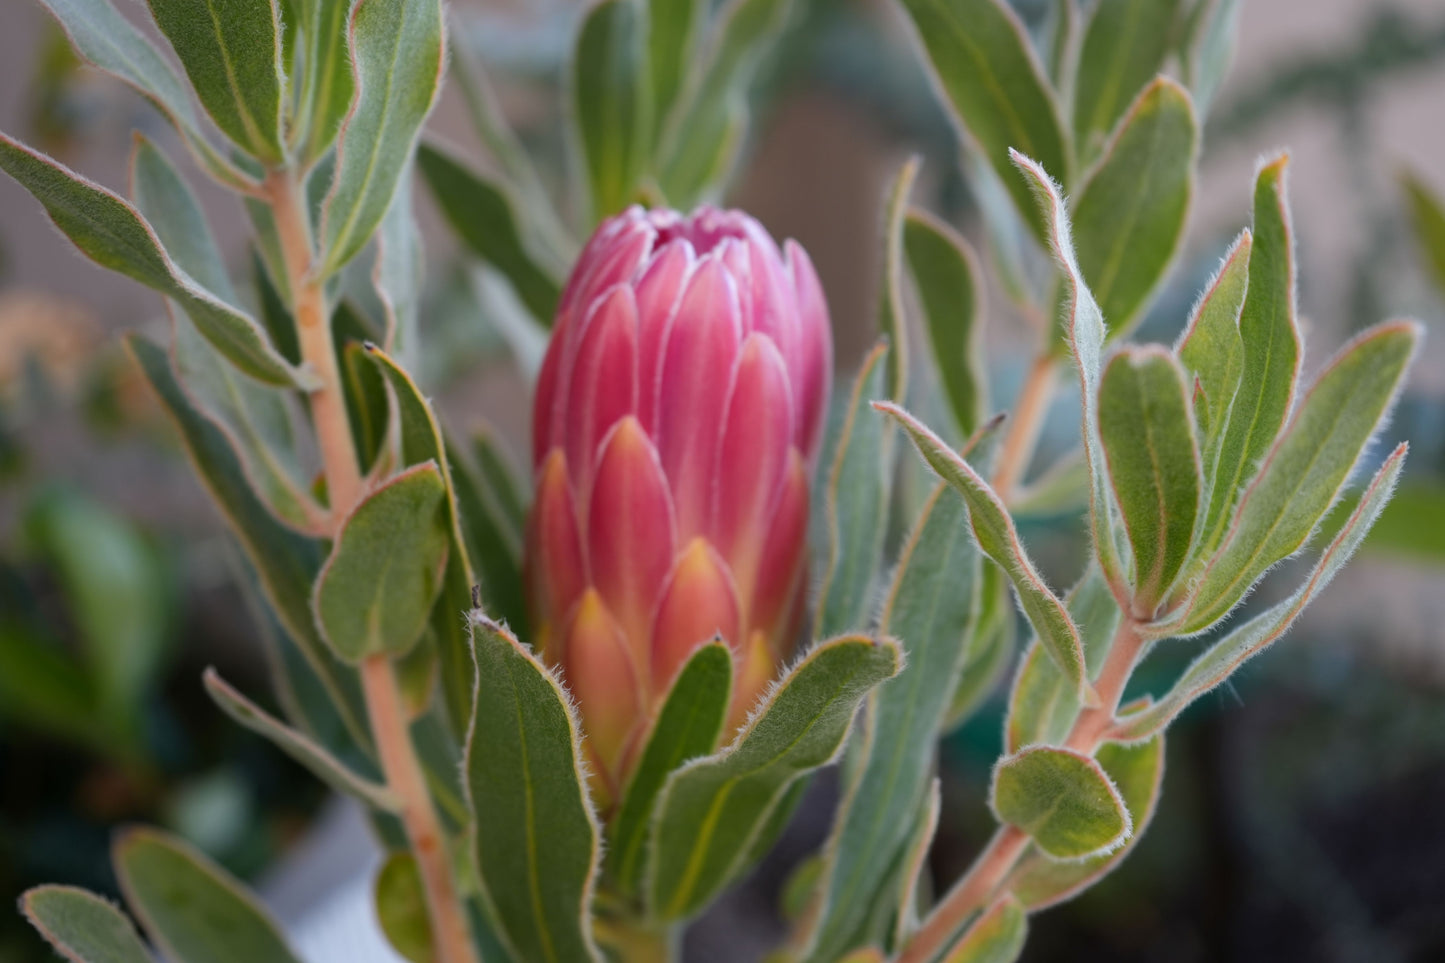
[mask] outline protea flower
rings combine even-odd
[[[733,720],[742,719],[792,648],[803,614],[810,467],[820,441],[831,378],[831,333],[823,292],[806,253],[790,240],[781,251],[760,224],[743,213],[704,207],[689,215],[634,207],[602,224],[584,249],[563,293],[537,388],[533,426],[536,494],[528,535],[527,584],[543,657],[560,667],[580,706],[602,793],[613,795],[637,743],[677,671],[697,647],[720,634],[735,652]]]

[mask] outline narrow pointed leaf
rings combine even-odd
[[[1420,178],[1407,171],[1401,175],[1400,181],[1409,205],[1409,210],[1417,239],[1435,284],[1440,291],[1445,292],[1445,203]]]
[[[819,463],[829,466],[820,487],[826,523],[815,635],[825,637],[864,627],[870,615],[870,597],[883,550],[891,474],[892,439],[885,422],[873,416],[867,407],[872,400],[885,396],[888,345],[881,342],[864,359],[847,402],[832,459]]]
[[[519,475],[506,445],[490,426],[484,426],[472,435],[471,452],[485,485],[496,500],[501,517],[505,519],[510,530],[520,539],[524,530],[527,512],[527,498],[524,481]]]
[[[1081,157],[1086,160],[1096,155],[1104,140],[1139,92],[1160,71],[1173,43],[1182,5],[1181,0],[1101,0],[1095,6],[1084,35],[1074,86],[1074,135]]]
[[[667,920],[690,917],[738,877],[755,837],[764,830],[770,814],[799,777],[831,761],[843,743],[859,703],[876,685],[897,673],[901,654],[893,641],[850,636],[818,644],[784,678],[732,743],[717,754],[690,762],[669,779],[659,799],[652,826],[648,897],[654,916]]]
[[[201,102],[218,128],[234,143],[263,162],[278,161],[284,153],[281,137],[283,79],[279,14],[275,0],[246,0],[237,3],[218,0],[148,0],[150,11],[177,54]]]
[[[981,338],[985,311],[978,259],[971,246],[949,226],[922,210],[910,209],[904,225],[904,244],[907,261],[918,294],[924,321],[947,398],[961,435],[967,437],[983,423],[988,392],[983,365],[985,357]]]
[[[655,801],[669,775],[687,761],[714,752],[727,712],[732,683],[732,659],[729,648],[719,640],[698,648],[677,675],[657,717],[627,789],[611,832],[607,868],[629,894],[637,892],[645,864],[644,844]]]
[[[1073,206],[1073,231],[1079,267],[1099,306],[1112,338],[1130,329],[1139,320],[1173,262],[1183,236],[1193,190],[1198,134],[1194,111],[1187,92],[1173,81],[1162,77],[1144,89],[1131,106],[1098,163],[1078,193]]]
[[[237,723],[265,738],[302,765],[334,790],[361,800],[375,809],[394,812],[399,810],[399,802],[387,788],[359,775],[316,742],[266,712],[223,680],[212,667],[203,674],[203,682],[208,693],[220,708]]]
[[[951,732],[966,721],[998,687],[1006,670],[1012,664],[1016,635],[1016,610],[1011,600],[1007,577],[997,565],[987,564],[980,568],[980,615],[971,633],[968,655],[950,703],[941,732]]]
[[[980,549],[1002,568],[1017,592],[1020,606],[1047,651],[1077,690],[1084,694],[1088,688],[1079,634],[1062,602],[1051,592],[1026,554],[1013,521],[999,497],[967,462],[908,412],[892,404],[876,403],[874,407],[901,424],[926,462],[951,486],[962,495],[968,507],[971,527]]]
[[[1082,859],[1111,851],[1128,839],[1132,830],[1130,816],[1118,791],[1095,759],[1068,749],[1052,747],[1029,747],[1002,759],[995,768],[990,803],[1000,821],[1026,831],[1041,851],[1058,860]]]
[[[919,891],[927,892],[925,877],[929,872],[928,860],[938,827],[942,804],[940,779],[936,775],[930,782],[921,811],[911,831],[911,838],[903,854],[892,944],[901,946],[918,927],[921,896]]]
[[[522,576],[521,533],[515,529],[502,495],[493,485],[493,477],[487,473],[470,467],[453,453],[453,482],[464,537],[467,541],[469,559],[474,560],[484,609],[495,619],[507,623],[519,631],[526,625],[525,596]]]
[[[373,271],[373,285],[385,311],[386,331],[384,345],[389,354],[405,362],[417,355],[419,318],[425,278],[425,262],[420,229],[413,211],[410,165],[408,165],[380,227],[377,237],[377,256]]]
[[[1100,433],[1112,485],[1132,551],[1134,600],[1143,611],[1150,611],[1169,590],[1188,558],[1200,497],[1200,464],[1183,372],[1168,350],[1157,348],[1129,348],[1112,358],[1101,379],[1099,406]]]
[[[558,281],[540,266],[523,235],[517,205],[504,188],[470,169],[431,143],[422,143],[418,153],[418,165],[444,216],[462,241],[472,252],[493,266],[511,283],[519,298],[540,325],[550,328],[560,292]]]
[[[707,13],[706,5],[699,0],[647,0],[647,59],[653,109],[653,131],[649,138],[655,142],[668,122],[670,113],[682,90],[695,53],[695,41],[698,30]]]
[[[890,349],[887,383],[888,398],[902,404],[907,394],[909,363],[908,327],[903,305],[904,237],[904,221],[909,196],[921,162],[915,155],[903,164],[886,193],[883,216],[883,275],[879,311],[879,328],[882,336],[887,339]]]
[[[1218,88],[1228,69],[1234,51],[1239,13],[1243,5],[1239,0],[1200,0],[1190,14],[1188,28],[1179,52],[1183,72],[1201,116],[1207,114]]]
[[[1402,467],[1407,449],[1403,444],[1394,451],[1374,477],[1354,511],[1322,553],[1306,581],[1292,595],[1249,620],[1212,645],[1188,667],[1168,693],[1156,703],[1122,717],[1110,735],[1124,741],[1143,740],[1163,730],[1189,704],[1226,680],[1239,666],[1284,634],[1314,596],[1328,584],[1363,541],[1389,500]]]
[[[373,903],[377,922],[391,947],[411,963],[431,963],[435,960],[433,942],[424,889],[415,856],[409,852],[399,851],[390,854],[377,872],[373,893]]]
[[[1397,396],[1422,331],[1412,322],[1392,322],[1375,327],[1348,344],[1318,379],[1298,409],[1297,414],[1243,498],[1227,539],[1193,592],[1195,601],[1183,631],[1198,631],[1224,617],[1268,568],[1301,548],[1340,493],[1349,474]]]
[[[296,15],[306,44],[300,87],[299,129],[305,134],[299,160],[305,165],[321,157],[335,141],[349,110],[356,89],[347,44],[347,21],[350,4],[336,0],[295,0]]]
[[[1025,153],[1067,183],[1071,181],[1068,140],[1042,68],[1014,11],[1000,0],[902,0],[913,23],[940,97],[955,123],[966,132],[1010,193],[1021,216],[1039,239],[1046,240],[1045,224],[1025,185],[1013,173],[1009,155],[1011,148]]]
[[[645,13],[637,0],[606,0],[591,7],[584,16],[570,69],[572,109],[580,144],[593,222],[618,213],[633,199],[644,169],[651,127],[650,83],[646,74]]]
[[[57,227],[85,254],[99,264],[138,281],[178,301],[202,333],[234,365],[260,381],[289,387],[298,383],[299,375],[274,349],[254,320],[204,288],[176,265],[158,241],[155,232],[133,206],[115,194],[83,178],[44,155],[0,133],[0,166],[40,201]]]
[[[444,31],[440,0],[358,0],[352,8],[349,35],[349,53],[357,90],[340,135],[334,179],[324,204],[321,231],[324,271],[332,274],[358,254],[384,218],[412,153],[416,138],[438,92],[443,65]]]
[[[155,830],[136,828],[123,831],[113,844],[112,859],[126,901],[159,949],[169,958],[194,963],[252,963],[261,959],[278,963],[298,963],[281,932],[253,895],[236,879],[182,841]]]
[[[947,950],[942,958],[943,963],[1014,963],[1022,952],[1027,936],[1027,920],[1025,908],[1012,893],[1005,892],[974,921],[957,941]]]
[[[591,934],[590,907],[601,834],[584,786],[580,727],[563,688],[538,659],[502,626],[483,620],[474,622],[476,700],[468,734],[464,769],[468,803],[473,815],[473,841],[475,862],[509,948],[520,959],[560,963],[599,959]]]
[[[153,963],[151,958],[130,920],[110,902],[85,890],[67,886],[45,885],[27,890],[20,899],[20,911],[58,954],[73,963]]]
[[[1200,436],[1205,499],[1207,505],[1222,435],[1239,383],[1243,366],[1243,344],[1239,331],[1239,318],[1247,290],[1249,257],[1252,246],[1252,236],[1246,229],[1236,240],[1226,255],[1220,268],[1193,311],[1176,349],[1181,362],[1198,384],[1192,395],[1196,425]]]

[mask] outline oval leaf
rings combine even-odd
[[[67,886],[47,885],[33,888],[23,894],[20,901],[20,910],[57,953],[74,963],[153,963],[130,920],[110,902],[88,891]]]
[[[1130,816],[1118,791],[1095,759],[1065,748],[1031,747],[1001,759],[994,771],[990,804],[999,821],[1026,831],[1041,851],[1054,859],[1075,860],[1106,853],[1125,843],[1132,831]]]
[[[1239,331],[1239,318],[1247,290],[1249,257],[1252,246],[1252,234],[1247,230],[1240,234],[1225,256],[1220,268],[1195,307],[1176,348],[1176,354],[1193,378],[1192,403],[1201,444],[1206,504],[1209,497],[1208,483],[1212,480],[1223,428],[1239,384],[1243,363],[1243,344]],[[1197,520],[1202,524],[1204,520],[1202,512]]]
[[[1074,87],[1074,134],[1081,158],[1092,158],[1138,92],[1159,72],[1172,45],[1182,0],[1099,0],[1090,16],[1080,52]]]
[[[395,951],[411,963],[433,963],[434,958],[432,933],[422,881],[415,857],[410,852],[392,852],[378,870],[374,885],[373,904],[377,921],[388,942]]]

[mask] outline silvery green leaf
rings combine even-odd
[[[309,165],[326,153],[335,141],[349,111],[355,91],[355,83],[347,45],[348,19],[352,4],[347,0],[292,0],[294,14],[305,42],[305,51],[301,58],[302,73],[297,81],[299,105],[294,130],[303,137],[300,147],[298,161],[303,167]]]
[[[1098,412],[1101,439],[1113,490],[1131,548],[1134,604],[1140,611],[1151,612],[1168,593],[1188,559],[1200,500],[1201,470],[1189,399],[1180,365],[1165,347],[1152,346],[1126,348],[1111,359],[1101,379]]]
[[[519,959],[568,963],[600,959],[592,937],[590,909],[600,850],[600,830],[586,792],[580,727],[566,693],[552,673],[504,627],[478,617],[473,620],[476,697],[468,732],[464,774],[472,820],[473,859],[509,950]]]
[[[571,103],[593,223],[620,212],[633,200],[646,165],[651,129],[651,91],[646,62],[645,13],[638,0],[603,0],[588,9],[583,19],[570,68]]]
[[[380,224],[411,158],[416,138],[439,90],[444,59],[443,20],[440,0],[358,0],[352,10],[348,46],[357,91],[339,136],[335,174],[324,204],[321,228],[323,273],[332,275],[360,252]]]
[[[122,831],[112,846],[113,865],[127,903],[157,946],[168,958],[193,963],[253,963],[260,960],[288,963],[298,962],[275,922],[242,883],[181,840],[154,829],[134,828]]]
[[[386,331],[384,346],[388,353],[405,363],[416,356],[419,319],[425,275],[425,261],[421,233],[413,210],[410,168],[408,164],[377,235],[377,255],[373,270],[373,282],[385,313]]]
[[[940,476],[962,495],[968,506],[971,527],[980,549],[1002,568],[1017,592],[1019,604],[1047,651],[1085,701],[1093,701],[1093,692],[1086,679],[1083,654],[1078,631],[1063,604],[1046,585],[1026,553],[1012,519],[999,497],[965,460],[912,415],[891,403],[875,402],[873,406],[902,425],[921,455]]]
[[[1189,588],[1192,604],[1182,627],[1184,634],[1201,631],[1224,617],[1268,568],[1302,548],[1342,489],[1349,474],[1397,397],[1406,370],[1422,332],[1414,322],[1391,322],[1371,328],[1342,349],[1315,382],[1242,499],[1223,545],[1206,567],[1198,584]]]
[[[1075,251],[1083,276],[1099,306],[1112,338],[1130,329],[1141,316],[1170,268],[1181,241],[1193,191],[1198,134],[1193,107],[1185,89],[1163,76],[1146,87],[1128,109],[1074,201],[1072,215]]]
[[[931,781],[920,813],[911,831],[911,838],[904,852],[900,872],[900,884],[897,891],[898,898],[893,929],[892,945],[901,946],[918,927],[920,903],[927,891],[925,875],[929,873],[928,858],[937,831],[942,805],[940,780],[936,775]]]
[[[148,0],[150,12],[177,54],[204,108],[218,127],[231,141],[262,162],[273,163],[282,159],[282,93],[285,81],[281,60],[281,30],[276,0]]]
[[[897,403],[903,403],[908,391],[909,351],[908,328],[903,306],[904,236],[904,219],[910,193],[921,162],[915,155],[904,162],[885,194],[883,217],[883,273],[879,309],[879,330],[890,346],[887,380],[887,396]]]
[[[998,687],[1014,653],[1016,630],[1016,612],[1011,600],[1007,579],[998,566],[990,564],[980,567],[980,608],[977,623],[972,632],[968,656],[951,700],[941,732],[950,732],[967,720]]]
[[[1016,490],[1008,506],[1015,517],[1021,519],[1040,519],[1074,515],[1089,508],[1091,480],[1088,463],[1081,448],[1056,460],[1033,480]]]
[[[1039,239],[1046,240],[1045,224],[1025,185],[1018,180],[1010,165],[1011,148],[1035,158],[1067,184],[1071,179],[1070,150],[1056,102],[1023,27],[1010,6],[1000,0],[903,0],[941,100],[958,126],[966,132],[1009,191],[1019,211]]]
[[[1155,703],[1121,717],[1109,736],[1120,741],[1140,741],[1159,733],[1192,702],[1227,679],[1239,666],[1284,634],[1315,595],[1327,585],[1361,544],[1389,500],[1400,473],[1408,447],[1402,444],[1389,456],[1334,539],[1324,549],[1306,581],[1293,594],[1243,624],[1212,645],[1189,666],[1165,696]]]
[[[1213,478],[1225,424],[1238,387],[1243,365],[1243,344],[1239,331],[1239,317],[1246,295],[1252,236],[1246,229],[1235,241],[1193,311],[1175,351],[1194,380],[1192,401],[1201,449],[1205,505],[1210,499],[1209,483]],[[1197,520],[1203,525],[1203,513]]]
[[[1101,0],[1095,5],[1084,34],[1074,87],[1074,138],[1080,156],[1085,162],[1097,155],[1104,139],[1137,95],[1160,70],[1173,45],[1182,5],[1181,0]]]
[[[697,759],[673,773],[660,795],[652,824],[647,893],[652,914],[661,921],[693,916],[746,868],[756,838],[768,828],[770,815],[785,799],[799,777],[833,760],[844,742],[858,705],[875,686],[897,673],[902,659],[898,645],[893,640],[846,636],[817,644],[784,676],[729,746],[713,755]]]
[[[40,201],[57,227],[85,254],[99,264],[123,274],[178,301],[204,336],[233,364],[259,381],[288,387],[309,381],[276,352],[254,320],[200,285],[174,262],[160,243],[152,227],[129,202],[10,137],[0,134],[0,166]]]
[[[1207,114],[1218,88],[1226,73],[1233,55],[1239,15],[1242,5],[1238,0],[1199,0],[1190,13],[1180,53],[1182,69],[1201,117]]]
[[[682,92],[689,71],[692,67],[699,28],[706,17],[708,5],[700,0],[647,0],[647,59],[653,106],[653,130],[650,139],[654,147],[668,121],[671,110]]]
[[[1078,860],[1108,853],[1124,843],[1132,833],[1131,817],[1119,792],[1095,759],[1062,747],[1028,747],[1001,759],[995,768],[989,803],[1000,822],[1017,827],[1027,833],[1041,852],[1057,860]]]
[[[982,279],[976,254],[964,238],[946,224],[924,211],[909,209],[904,226],[904,247],[935,359],[949,404],[961,435],[968,436],[983,423],[988,392],[984,368],[985,355],[981,337],[985,312]]]
[[[1027,915],[1024,907],[1012,893],[1005,891],[972,922],[961,936],[945,950],[941,963],[1012,963],[1020,957],[1027,937]]]
[[[1074,81],[1074,61],[1077,57],[1076,48],[1076,35],[1079,30],[1080,12],[1074,0],[1056,0],[1050,7],[1044,52],[1048,68],[1048,74],[1054,90],[1063,97],[1068,95]]]
[[[73,963],[153,963],[151,958],[130,920],[109,901],[85,890],[67,886],[43,885],[28,890],[20,897],[20,911],[57,953]]]
[[[452,476],[463,534],[467,541],[469,558],[474,560],[483,607],[495,618],[519,629],[526,625],[525,594],[522,578],[522,533],[505,502],[507,493],[498,489],[495,474],[468,465],[449,445],[453,471]]]

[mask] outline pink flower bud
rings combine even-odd
[[[791,650],[803,617],[810,468],[820,441],[831,379],[832,347],[826,301],[803,248],[789,240],[782,252],[758,222],[739,212],[703,207],[689,216],[634,207],[602,224],[585,247],[564,290],[537,388],[533,432],[537,488],[527,539],[527,579],[539,646],[545,658],[560,667],[579,702],[597,775],[593,788],[613,799],[629,760],[676,673],[698,646],[721,634],[736,655],[732,719],[740,722]]]

